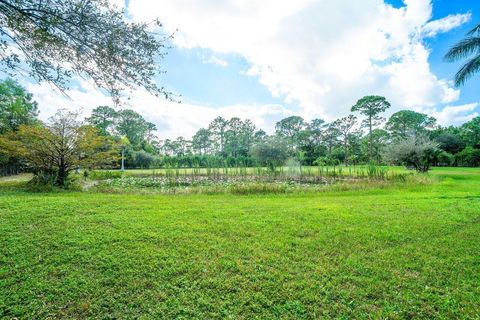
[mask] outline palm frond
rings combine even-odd
[[[480,55],[478,55],[474,57],[474,58],[470,60],[464,65],[462,67],[457,73],[455,77],[455,85],[458,87],[462,85],[470,78],[476,73],[480,71]]]
[[[471,30],[467,33],[467,36],[472,36],[476,34],[480,34],[480,24],[477,25]]]
[[[456,61],[467,57],[473,54],[480,53],[480,37],[469,37],[459,42],[448,51],[444,58],[446,60],[450,62]]]

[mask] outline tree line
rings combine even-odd
[[[386,119],[381,115],[390,107],[390,103],[382,96],[368,96],[361,99],[351,108],[352,114],[328,123],[321,119],[306,120],[299,116],[290,116],[276,123],[275,132],[270,135],[258,128],[249,120],[243,120],[235,117],[230,119],[217,117],[206,127],[199,129],[190,140],[182,136],[171,140],[155,141],[154,146],[157,155],[164,159],[172,159],[184,166],[191,166],[197,163],[203,164],[213,158],[219,158],[231,165],[238,163],[251,164],[260,161],[263,165],[283,162],[288,158],[294,159],[303,165],[332,165],[343,164],[347,165],[367,163],[385,164],[392,161],[393,147],[409,141],[415,145],[430,143],[435,149],[431,162],[435,165],[478,166],[480,162],[480,116],[457,127],[453,126],[443,127],[437,124],[436,119],[425,114],[409,110],[399,110]]]
[[[365,96],[351,107],[351,114],[328,123],[321,119],[306,120],[299,116],[291,116],[276,122],[275,133],[269,134],[257,127],[248,119],[216,117],[211,123],[200,129],[189,139],[182,137],[160,140],[155,133],[158,128],[133,110],[102,106],[96,107],[85,120],[74,112],[61,109],[45,123],[38,119],[38,107],[31,94],[10,78],[0,82],[0,167],[7,173],[29,170],[35,173],[38,179],[55,179],[54,184],[63,185],[67,182],[69,173],[77,169],[119,168],[121,163],[127,168],[190,167],[221,166],[267,166],[271,168],[282,165],[289,159],[301,165],[352,165],[368,163],[383,164],[402,164],[413,167],[419,171],[426,171],[430,165],[480,166],[480,116],[459,126],[442,127],[431,116],[410,110],[400,110],[386,119],[382,116],[391,105],[383,96]],[[12,171],[5,168],[17,168]]]

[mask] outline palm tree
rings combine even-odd
[[[468,32],[466,38],[462,40],[453,46],[445,56],[445,59],[449,62],[453,62],[471,57],[473,54],[473,57],[464,64],[457,73],[455,77],[455,84],[457,87],[462,85],[471,77],[476,73],[480,71],[480,23],[475,28]]]

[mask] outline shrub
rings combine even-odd
[[[458,165],[475,167],[480,166],[480,149],[478,149],[474,148],[470,146],[468,147],[467,147],[459,153],[455,155],[455,160]]]
[[[436,165],[439,166],[449,166],[453,164],[454,162],[454,156],[451,154],[445,151],[442,151],[438,153],[436,159]]]
[[[288,157],[288,151],[286,145],[283,141],[276,139],[270,139],[264,142],[260,143],[253,146],[250,152],[251,156],[261,165],[266,166],[272,171],[275,171],[276,167],[284,164]]]
[[[27,186],[30,191],[38,192],[41,191],[51,191],[54,187],[55,183],[57,179],[57,173],[53,171],[48,172],[43,170],[41,171],[35,171],[33,174],[33,178],[28,182]]]
[[[313,163],[314,165],[321,166],[335,166],[340,164],[340,162],[338,159],[326,156],[324,156],[317,158]]]
[[[141,150],[134,153],[134,166],[138,168],[142,168],[145,169],[150,168],[150,167],[155,160],[155,157],[151,154],[145,151]]]
[[[414,168],[418,172],[427,172],[435,161],[439,151],[437,143],[432,141],[425,137],[412,137],[399,142],[388,147],[385,154],[385,158],[392,164],[399,164]]]
[[[453,134],[447,133],[443,133],[434,139],[439,143],[439,147],[443,150],[451,154],[453,154],[457,153],[465,147],[465,143],[463,142],[459,136]]]
[[[33,176],[27,185],[28,190],[34,192],[49,192],[58,188],[57,183],[58,175],[57,171],[53,170],[49,171],[45,170],[41,170],[33,172]],[[60,188],[67,189],[78,189],[77,179],[75,175],[69,174],[65,179],[64,185]]]
[[[123,176],[123,172],[119,171],[93,171],[88,174],[88,176],[93,180],[104,180],[120,178]]]

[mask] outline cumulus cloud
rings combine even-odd
[[[444,125],[459,125],[469,121],[476,117],[480,115],[476,110],[479,106],[479,103],[473,103],[469,104],[454,106],[449,105],[439,111],[434,110],[430,110],[429,113],[430,114],[437,119],[439,124]]]
[[[208,58],[203,60],[204,63],[217,65],[222,67],[224,68],[228,67],[228,63],[227,61],[213,55]]]
[[[276,122],[293,114],[281,105],[270,104],[262,105],[239,105],[223,106],[218,108],[188,103],[178,103],[156,98],[144,90],[137,90],[131,93],[128,101],[120,108],[133,109],[138,112],[149,121],[156,124],[158,134],[161,139],[174,138],[181,135],[190,139],[200,127],[206,127],[216,116],[222,116],[228,119],[235,117],[243,119],[249,118],[257,127],[272,133]],[[67,91],[68,97],[53,89],[47,84],[26,84],[27,90],[33,94],[40,107],[39,119],[48,120],[60,107],[80,113],[84,118],[91,114],[92,109],[100,105],[112,105],[112,100],[94,87],[92,83],[85,81],[80,81],[79,86]]]
[[[82,79],[77,86],[63,94],[47,83],[36,84],[32,83],[26,83],[24,84],[28,92],[32,93],[35,99],[39,104],[40,113],[39,118],[43,120],[47,120],[50,117],[59,109],[68,109],[74,111],[78,111],[86,115],[90,114],[92,109],[100,105],[112,105],[112,99],[102,93],[94,87],[93,83]]]
[[[206,48],[223,53],[236,53],[246,58],[252,65],[247,74],[258,76],[260,83],[268,88],[273,96],[284,98],[286,103],[296,102],[300,105],[302,115],[308,118],[319,116],[329,119],[345,114],[356,99],[367,94],[384,94],[396,108],[430,108],[439,104],[450,103],[458,99],[460,93],[444,80],[438,78],[432,73],[428,62],[429,52],[423,43],[423,39],[459,26],[470,19],[470,14],[451,15],[439,20],[431,21],[432,7],[430,0],[405,0],[403,8],[395,8],[381,0],[309,0],[289,1],[267,0],[260,1],[248,0],[203,0],[129,0],[129,12],[135,20],[148,20],[159,17],[169,31],[179,29],[176,39],[176,45],[188,48]]]
[[[447,17],[430,22],[425,25],[422,30],[423,34],[427,37],[431,37],[441,33],[447,32],[453,29],[458,27],[467,22],[471,20],[471,12],[466,14],[458,14],[448,15]]]

